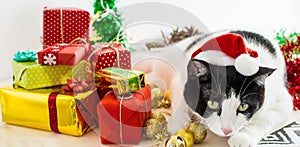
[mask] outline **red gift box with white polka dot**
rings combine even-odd
[[[110,67],[118,67],[124,69],[131,69],[131,55],[130,51],[126,49],[121,45],[116,45],[115,44],[114,49],[110,46],[111,47],[105,47],[98,51],[95,56],[96,58],[96,60],[95,71],[99,71],[102,69]],[[117,57],[117,53],[118,55],[120,57]],[[118,53],[115,52],[117,51]],[[119,58],[118,60],[116,59]]]
[[[90,20],[90,16],[89,12],[78,8],[77,8],[56,7],[58,8],[45,8],[43,11],[43,35],[42,39],[43,47],[46,48],[55,44],[60,43],[70,43],[77,38],[81,38],[87,40],[85,41],[89,42],[89,32]]]

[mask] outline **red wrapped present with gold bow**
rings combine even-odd
[[[151,94],[150,87],[148,84],[146,87],[140,90],[133,92],[129,94],[121,95],[116,95],[112,92],[107,93],[97,106],[98,119],[100,132],[100,139],[103,144],[130,143],[136,143],[140,142],[142,136],[142,132],[145,121],[147,120],[151,113]]]
[[[42,39],[43,47],[46,48],[55,44],[60,43],[71,43],[74,39],[79,38],[85,39],[87,43],[88,41],[89,43],[89,35],[90,19],[90,15],[88,11],[77,8],[60,7],[52,8],[48,8],[46,7],[43,11],[43,35]]]
[[[88,48],[86,45],[80,44],[56,44],[54,45],[49,47],[42,50],[37,53],[38,55],[38,63],[44,65],[74,65],[78,63],[82,60],[84,59],[88,52]]]
[[[97,45],[93,46],[96,52],[94,55],[94,57],[93,61],[97,61],[95,63],[95,71],[97,72],[101,70],[102,69],[109,67],[118,67],[124,69],[131,69],[131,54],[129,50],[125,49],[122,45],[123,44],[112,43],[114,44],[106,45]]]

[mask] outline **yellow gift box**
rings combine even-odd
[[[2,120],[7,123],[17,125],[56,132],[76,136],[81,136],[90,130],[97,125],[97,120],[92,116],[88,116],[93,113],[88,113],[86,105],[94,104],[95,110],[98,101],[98,97],[96,91],[90,91],[74,96],[71,95],[57,94],[62,92],[60,89],[43,89],[30,91],[20,88],[15,89],[11,86],[7,86],[0,89],[0,95],[2,110]]]
[[[41,65],[36,62],[20,62],[12,61],[13,80],[14,84],[24,88],[28,90],[42,88],[50,87],[59,85],[63,85],[67,84],[67,79],[73,79],[73,77],[78,77],[78,76],[82,77],[82,78],[86,76],[85,70],[87,62],[84,60],[73,66],[69,65],[57,65],[55,66]]]

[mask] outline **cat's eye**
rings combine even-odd
[[[207,104],[209,108],[213,109],[217,109],[219,105],[219,103],[214,101],[208,101]]]
[[[242,112],[247,110],[249,107],[249,105],[247,104],[240,104],[238,108],[238,110]]]

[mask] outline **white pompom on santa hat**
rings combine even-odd
[[[241,35],[232,33],[228,33],[211,39],[209,40],[205,43],[197,50],[192,54],[192,58],[196,58],[199,54],[211,51],[218,52],[222,52],[226,55],[232,58],[234,62],[232,63],[235,67],[236,70],[241,74],[245,76],[249,76],[253,75],[258,72],[259,68],[259,66],[258,53],[255,51],[247,47],[243,38]],[[212,60],[218,60],[218,57],[205,57],[208,58],[215,58]]]

